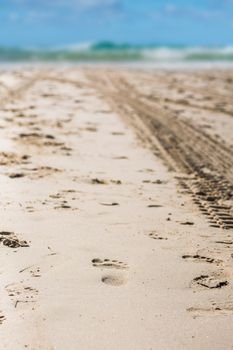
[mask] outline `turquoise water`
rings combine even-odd
[[[127,62],[150,62],[154,63],[165,62],[233,62],[233,46],[213,48],[203,47],[167,46],[151,45],[139,46],[123,44],[119,45],[109,42],[99,42],[101,43],[89,44],[82,44],[57,48],[30,48],[0,47],[0,62],[32,62],[36,61],[45,62]]]

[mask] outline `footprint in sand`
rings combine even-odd
[[[103,179],[93,178],[95,179],[91,179],[91,184],[106,185],[110,184],[109,183],[113,184],[120,185],[122,184],[121,180],[110,180],[108,181]]]
[[[126,134],[124,132],[120,132],[119,130],[119,132],[118,131],[110,133],[114,136],[122,136]]]
[[[105,180],[96,178],[92,178],[94,179],[91,179],[91,184],[96,184],[105,185],[109,183]]]
[[[169,238],[165,237],[159,235],[155,232],[150,232],[148,236],[152,239],[157,240],[169,240],[167,239]]]
[[[125,277],[126,276],[118,275],[106,275],[102,277],[101,281],[106,284],[108,285],[115,286],[120,286],[126,284],[127,280]]]
[[[28,306],[32,306],[31,305],[36,303],[36,298],[38,294],[38,290],[35,289],[29,286],[25,286],[21,283],[12,283],[14,284],[7,285],[5,288],[8,294],[8,295],[13,303],[15,308],[19,307],[22,304],[28,304]]]
[[[53,175],[54,174],[62,172],[62,170],[60,169],[55,168],[47,166],[41,166],[39,167],[34,168],[30,169],[27,169],[30,171],[29,176],[32,179],[38,179]]]
[[[229,283],[226,279],[221,277],[216,274],[212,274],[214,275],[201,275],[193,279],[192,284],[193,286],[197,285],[210,289],[219,289],[228,285]]]
[[[5,318],[6,317],[2,315],[1,310],[0,313],[0,325],[4,322]]]
[[[218,265],[222,263],[222,261],[218,259],[213,259],[215,258],[203,256],[199,254],[189,255],[187,254],[182,256],[182,259],[186,260],[190,260],[195,262],[199,262],[214,263]]]
[[[155,204],[151,204],[146,207],[151,208],[160,208],[163,206],[161,205]]]
[[[10,173],[9,176],[9,178],[13,179],[25,177],[25,174],[23,173]]]
[[[97,132],[98,130],[98,128],[94,126],[88,126],[90,127],[86,127],[81,130],[84,130],[90,132]]]
[[[14,179],[22,178],[27,176],[28,177],[33,180],[36,179],[40,179],[49,176],[53,175],[53,174],[62,172],[62,170],[60,169],[50,167],[46,166],[40,166],[42,167],[30,168],[24,168],[24,172],[22,172],[8,173],[9,178]]]
[[[43,273],[46,273],[51,270],[55,268],[60,262],[60,258],[58,254],[54,252],[42,257],[44,258],[36,264],[28,266],[27,266],[19,271],[20,274],[29,274],[31,277],[36,278],[41,277]]]
[[[113,159],[118,160],[128,160],[128,157],[126,156],[116,156],[114,157],[113,158]]]
[[[128,265],[127,264],[117,260],[104,259],[104,260],[97,258],[96,258],[92,260],[92,265],[95,267],[110,269],[115,269],[124,270],[128,269]],[[112,274],[107,274],[102,276],[101,281],[105,284],[113,286],[119,286],[123,285],[127,283],[127,278],[124,274],[114,273],[110,273]]]
[[[28,159],[31,157],[27,155],[22,155],[22,156],[15,154],[17,153],[7,152],[0,152],[0,165],[3,166],[9,166],[21,164],[27,164],[29,163]]]
[[[229,240],[223,240],[221,241],[215,241],[215,243],[220,244],[222,244],[230,247],[233,243],[233,241]]]
[[[209,304],[211,305],[203,306],[199,306],[187,308],[187,312],[191,313],[194,317],[208,316],[225,315],[232,315],[233,313],[233,302],[231,301],[223,302],[225,303],[213,301]]]
[[[186,225],[190,226],[194,225],[194,222],[188,221],[183,222],[179,223],[182,225]]]
[[[111,202],[109,203],[100,203],[100,205],[105,206],[119,206],[119,203],[115,202]]]
[[[122,269],[127,269],[128,267],[128,265],[127,264],[117,260],[104,259],[104,260],[97,258],[96,258],[92,260],[92,265],[95,267],[105,268]]]
[[[2,242],[3,245],[8,247],[11,248],[28,247],[29,247],[28,243],[27,242],[23,240],[19,240],[17,236],[12,232],[5,231],[1,231],[0,234],[0,243]]]

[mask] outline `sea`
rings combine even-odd
[[[83,43],[75,45],[71,45],[58,47],[12,47],[0,46],[0,63],[35,63],[39,62],[43,63],[56,63],[89,64],[104,63],[141,65],[156,66],[160,67],[167,66],[207,66],[205,67],[216,65],[222,67],[233,67],[233,45],[218,47],[198,47],[178,45],[141,45],[119,44],[104,41],[95,43]]]

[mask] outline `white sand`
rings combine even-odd
[[[0,250],[0,316],[4,317],[0,326],[0,348],[8,350],[56,350],[120,350],[142,350],[233,349],[232,329],[233,325],[232,268],[229,258],[233,245],[226,251],[222,245],[214,242],[232,239],[228,231],[211,228],[188,196],[178,188],[174,173],[169,171],[161,160],[140,144],[133,132],[94,89],[63,83],[49,79],[50,72],[44,71],[35,83],[2,105],[0,127],[1,151],[13,152],[12,158],[8,153],[6,164],[1,166],[0,231],[14,232],[17,237],[28,242],[30,247],[9,248],[1,243]],[[211,275],[222,281],[227,280],[229,284],[223,288],[210,289],[191,281],[200,275]],[[183,259],[181,255],[196,255],[217,259],[211,263],[198,259]],[[77,70],[74,77],[81,83],[87,81],[83,73]],[[53,71],[53,76],[69,76],[70,72]],[[25,71],[22,82],[38,73]],[[9,174],[21,174],[22,177],[10,178]],[[30,159],[22,161],[21,155],[29,155]],[[192,226],[180,224],[188,221],[193,222]]]

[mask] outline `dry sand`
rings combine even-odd
[[[8,350],[108,350],[142,350],[233,349],[233,223],[232,202],[233,180],[233,95],[233,71],[203,72],[151,72],[103,69],[58,68],[54,69],[1,69],[0,76],[1,114],[0,125],[1,204],[0,253],[0,348]]]

